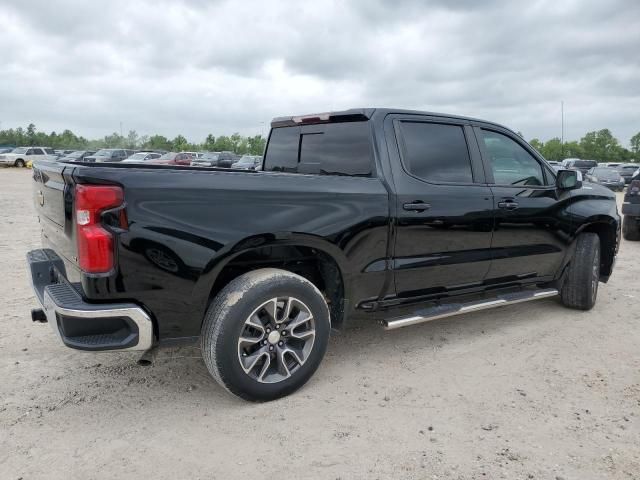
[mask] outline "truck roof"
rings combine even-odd
[[[301,115],[285,116],[274,118],[271,123],[271,128],[286,126],[291,126],[303,124],[311,124],[326,123],[344,121],[365,121],[371,119],[375,112],[378,115],[396,114],[419,115],[480,122],[497,126],[512,131],[512,129],[498,123],[476,118],[435,112],[396,108],[382,108],[370,107],[368,108],[353,108],[345,110]]]

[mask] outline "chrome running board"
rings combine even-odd
[[[558,295],[558,289],[545,289],[531,290],[513,293],[502,294],[494,298],[465,303],[452,303],[440,305],[417,311],[408,316],[392,318],[383,320],[383,325],[386,331],[448,317],[492,308],[546,298]]]

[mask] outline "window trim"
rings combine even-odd
[[[473,154],[470,143],[471,139],[466,128],[469,125],[459,121],[452,121],[446,118],[438,119],[429,119],[422,117],[411,118],[403,117],[393,118],[393,126],[397,144],[401,167],[403,172],[407,175],[421,182],[431,185],[458,186],[476,186],[484,183],[480,181],[478,173],[474,170],[474,161]],[[405,139],[403,134],[401,124],[404,123],[415,123],[434,124],[459,127],[462,131],[467,150],[472,181],[468,182],[452,181],[454,182],[428,180],[415,175],[407,168],[406,149]]]
[[[481,155],[485,171],[487,184],[491,186],[502,187],[534,189],[555,189],[555,175],[550,173],[545,161],[527,144],[518,136],[507,130],[491,125],[482,125],[474,124],[473,128]],[[482,138],[482,130],[500,134],[512,140],[524,149],[540,166],[545,185],[517,185],[496,183],[489,154]]]

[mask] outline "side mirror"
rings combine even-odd
[[[568,190],[573,189],[578,189],[582,187],[582,182],[583,180],[581,172],[576,170],[559,170],[556,177],[556,185],[558,189]]]

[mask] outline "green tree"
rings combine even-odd
[[[130,149],[136,149],[139,143],[139,138],[137,132],[134,130],[130,130],[125,140],[125,148]]]
[[[555,137],[544,143],[541,151],[542,155],[547,159],[557,161],[564,159],[564,153],[562,145],[560,138]]]
[[[605,162],[617,160],[621,152],[618,140],[614,137],[609,129],[600,129],[602,130],[589,132],[580,140],[580,146],[586,159],[593,159],[599,162]]]
[[[633,154],[637,156],[640,152],[640,132],[638,132],[638,133],[631,137],[630,141],[631,151]],[[636,160],[638,160],[637,157]]]
[[[188,150],[189,144],[187,140],[184,136],[180,135],[178,135],[173,139],[172,143],[174,152],[175,151],[181,151]]]
[[[203,144],[202,145],[203,150],[208,151],[213,151],[215,150],[215,146],[216,138],[212,134],[208,134]]]

